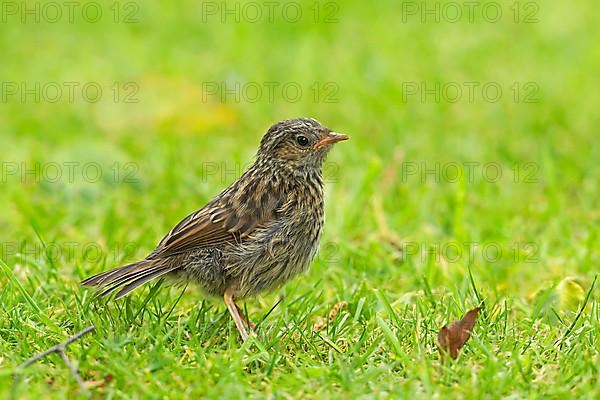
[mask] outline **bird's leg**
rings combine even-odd
[[[248,334],[238,311],[238,307],[234,301],[233,294],[227,289],[224,294],[224,301],[235,323],[237,328],[240,333],[242,338],[244,341],[248,338]]]
[[[251,333],[252,331],[253,333],[255,326],[255,325],[244,313],[240,307],[236,304],[238,311],[242,320],[246,322]]]

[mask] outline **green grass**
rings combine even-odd
[[[245,398],[396,398],[400,397],[599,398],[600,303],[597,284],[591,287],[600,266],[600,155],[599,136],[600,34],[596,26],[599,15],[595,2],[539,1],[538,23],[513,23],[512,1],[501,0],[504,19],[490,24],[476,14],[475,22],[420,22],[417,16],[403,22],[402,4],[394,1],[338,3],[337,23],[314,23],[310,2],[301,3],[305,16],[296,24],[284,20],[222,23],[219,17],[203,19],[199,2],[139,3],[138,24],[114,23],[106,2],[101,22],[22,23],[10,16],[0,25],[1,83],[97,82],[104,94],[98,103],[63,98],[56,103],[15,95],[0,102],[1,181],[0,196],[0,398],[71,398],[83,395],[56,354],[26,369],[16,384],[13,375],[20,363],[92,324],[97,331],[68,346],[68,357],[76,361],[95,398]],[[78,286],[81,278],[144,256],[176,222],[220,192],[252,158],[260,137],[272,122],[295,116],[312,116],[353,139],[335,147],[327,167],[327,219],[321,251],[309,272],[279,290],[244,303],[260,334],[242,345],[222,302],[205,298],[197,288],[151,284],[116,302],[92,299],[92,292]],[[498,83],[504,96],[493,104],[477,94],[473,102],[404,98],[407,81],[429,86],[454,82]],[[297,102],[288,101],[278,91],[271,102],[265,94],[256,102],[206,95],[207,83],[296,82],[304,92]],[[472,337],[455,362],[442,362],[434,342],[440,327],[485,302]],[[451,164],[475,163],[473,179],[452,179]],[[124,103],[127,82],[135,83],[137,103]],[[438,162],[441,169],[422,178],[410,168],[433,168]],[[18,174],[38,162],[42,171],[22,179]],[[84,165],[100,168],[102,176],[95,180],[91,169],[82,177]],[[523,102],[534,82],[536,104]],[[503,176],[493,183],[494,169],[482,175],[484,166],[501,170]],[[348,304],[329,321],[330,311],[342,301]],[[54,180],[50,163],[58,164],[64,174]],[[77,162],[72,180],[67,174],[69,162]],[[115,82],[120,83],[119,102],[113,100]],[[334,87],[336,103],[323,101]],[[320,89],[316,102],[311,87],[316,82]],[[519,102],[510,87],[519,82]]]

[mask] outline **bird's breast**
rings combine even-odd
[[[324,207],[322,191],[319,187],[300,187],[287,197],[287,200],[277,212],[277,218],[256,230],[238,249],[236,258],[227,267],[231,275],[239,282],[241,295],[249,295],[280,286],[290,279],[306,270],[316,254],[324,222]]]

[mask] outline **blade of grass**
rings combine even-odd
[[[597,275],[596,275],[589,289],[583,302],[577,315],[571,324],[558,341],[560,350],[561,350],[565,340],[570,335],[584,311],[595,285],[597,279]]]
[[[374,289],[375,294],[379,301],[383,304],[385,309],[387,310],[389,317],[393,319],[399,327],[400,324],[396,313],[393,309],[390,303],[384,293],[377,289]]]
[[[61,329],[46,315],[29,294],[16,277],[8,266],[0,259],[0,266],[7,277],[9,281],[21,294],[25,300],[35,312],[37,315],[46,325],[49,328],[55,333],[62,334]]]
[[[384,335],[384,337],[388,343],[394,354],[400,358],[404,357],[400,343],[398,339],[389,326],[381,317],[377,316],[377,322]]]

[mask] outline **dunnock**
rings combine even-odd
[[[119,289],[115,298],[123,297],[147,281],[164,275],[197,283],[209,295],[222,296],[243,339],[247,339],[248,334],[234,300],[248,297],[280,286],[293,277],[306,270],[316,253],[324,222],[324,210],[322,165],[333,143],[349,139],[347,135],[335,133],[312,118],[282,120],[272,126],[262,138],[255,162],[241,177],[202,208],[186,217],[169,232],[146,258],[140,261],[95,275],[83,281],[82,285],[99,287],[103,296]]]

